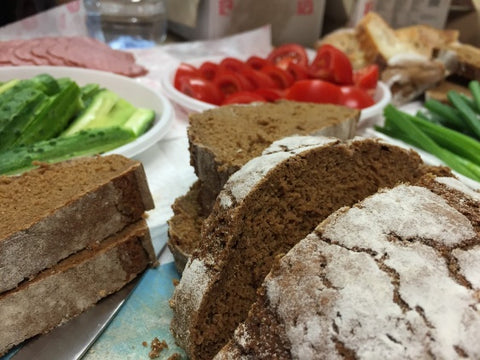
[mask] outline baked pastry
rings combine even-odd
[[[87,247],[95,245],[111,235],[142,218],[145,211],[154,207],[142,164],[119,155],[81,158],[55,164],[47,164],[18,176],[0,176],[0,255],[0,293],[14,288],[21,282],[34,276],[39,272],[54,265],[66,257]]]
[[[145,220],[141,219],[96,245],[85,249],[65,259],[52,267],[42,272],[34,278],[24,282],[14,289],[1,293],[0,300],[0,355],[24,340],[36,335],[44,333],[78,315],[104,297],[120,289],[144,270],[149,264],[153,264],[156,260],[149,233]]]
[[[459,43],[447,44],[434,49],[434,55],[436,59],[444,64],[450,74],[453,74],[468,80],[480,80],[480,48],[467,44]]]
[[[174,292],[171,303],[173,310],[171,329],[179,345],[183,347],[191,359],[211,359],[231,337],[236,326],[246,318],[249,309],[255,298],[256,291],[269,271],[275,258],[285,253],[309,233],[325,218],[340,207],[351,205],[382,188],[395,186],[398,182],[414,182],[424,174],[433,171],[449,174],[448,169],[426,167],[416,153],[376,140],[359,138],[348,141],[322,137],[294,136],[274,142],[262,155],[249,161],[238,171],[232,175],[219,195],[212,212],[203,224],[200,246],[189,261]]]
[[[263,283],[246,321],[238,327],[232,340],[214,359],[373,359],[435,359],[480,358],[480,345],[477,340],[480,329],[480,246],[479,209],[480,193],[473,191],[452,177],[447,178],[426,176],[417,186],[402,184],[392,189],[382,190],[350,208],[342,208],[330,216],[275,264]]]
[[[169,238],[168,245],[174,257],[177,270],[181,273],[193,250],[198,247],[202,222],[211,211],[214,201],[227,179],[245,163],[252,158],[261,154],[264,149],[274,141],[289,135],[306,135],[311,134],[335,136],[344,140],[354,136],[360,112],[356,110],[337,106],[283,101],[276,103],[249,105],[236,105],[221,107],[191,116],[188,131],[191,162],[199,179],[189,192],[176,200],[172,207],[174,213],[169,222]]]

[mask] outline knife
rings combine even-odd
[[[10,357],[11,360],[50,360],[59,358],[76,360],[82,358],[88,350],[107,327],[138,284],[142,276],[138,276],[117,292],[101,300],[94,306],[62,325],[45,334],[37,336],[26,342],[15,354]],[[157,260],[161,256],[166,247],[167,241],[167,225],[164,224],[156,228],[151,229],[151,235],[161,246],[160,250],[157,255]]]

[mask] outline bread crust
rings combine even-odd
[[[70,255],[87,247],[95,246],[110,235],[119,232],[128,225],[141,219],[145,211],[153,208],[153,203],[142,164],[138,161],[128,160],[122,157],[123,164],[120,171],[113,172],[100,181],[94,182],[83,191],[70,198],[66,198],[63,203],[45,213],[39,217],[34,214],[24,222],[28,225],[20,227],[11,224],[7,235],[0,242],[0,293],[14,288],[23,281],[34,276],[39,272],[54,265]],[[77,164],[84,167],[86,163],[96,167],[100,162],[92,158],[69,161],[68,166],[61,164],[48,165],[47,168],[33,170],[31,176],[42,176],[41,171],[54,171],[61,175],[63,171],[75,172]],[[6,184],[1,187],[1,192],[8,193],[10,187]],[[106,160],[116,163],[116,155]],[[8,181],[21,181],[21,178],[12,178]]]
[[[147,226],[145,220],[141,219],[117,234],[112,236],[93,248],[80,251],[14,289],[0,294],[0,355],[4,353],[14,346],[31,337],[46,332],[76,316],[93,305],[102,298],[118,290],[133,279],[149,265],[154,263],[156,259]]]

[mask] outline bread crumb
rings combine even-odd
[[[142,344],[142,346],[147,347],[148,345],[149,344],[145,341],[143,341]]]
[[[181,355],[179,353],[175,353],[171,355],[167,360],[179,360],[181,359]]]
[[[159,357],[160,356],[160,352],[168,348],[168,346],[165,340],[161,341],[156,337],[152,340],[151,345],[151,350],[149,354],[150,359],[154,359]]]
[[[171,280],[173,281],[172,282],[174,286],[177,286],[179,284],[179,280],[175,278]]]

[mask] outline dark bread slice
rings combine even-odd
[[[186,194],[177,198],[172,206],[173,215],[168,222],[168,246],[174,258],[175,264],[178,272],[182,273],[187,262],[192,253],[200,245],[200,235],[202,224],[205,219],[201,212],[200,204],[198,200],[201,183],[198,181],[194,183]]]
[[[45,333],[66,321],[78,315],[104,297],[120,289],[144,270],[150,264],[154,264],[156,260],[146,221],[142,219],[126,228],[117,234],[90,248],[85,249],[67,258],[50,269],[43,271],[34,278],[21,284],[17,288],[0,294],[0,356],[17,344],[35,335]]]
[[[45,165],[18,176],[0,178],[0,255],[0,292],[4,292],[72,254],[89,246],[93,246],[109,236],[142,218],[145,211],[154,207],[142,164],[119,155],[82,158],[55,164]]]
[[[204,215],[208,215],[218,194],[229,177],[251,158],[258,156],[274,141],[290,135],[316,135],[331,136],[346,140],[354,136],[360,111],[340,106],[284,101],[280,101],[276,103],[260,103],[256,105],[233,105],[221,107],[191,115],[188,130],[190,161],[202,185],[199,193],[200,203]]]

